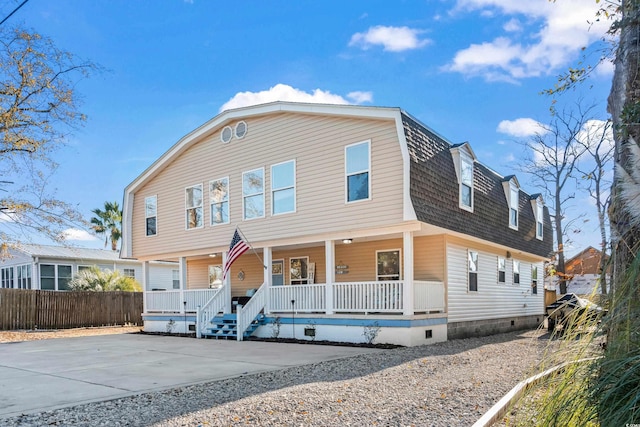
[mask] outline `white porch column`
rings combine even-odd
[[[333,300],[333,296],[335,277],[335,243],[332,239],[325,241],[325,262],[326,268],[325,275],[326,287],[325,291],[326,309],[326,314],[334,314]]]
[[[403,315],[409,316],[414,314],[414,258],[413,235],[413,231],[405,231],[403,234],[403,270],[404,275],[403,280]]]
[[[149,280],[149,262],[145,260],[142,264],[142,276],[143,298],[143,313],[147,312],[147,292],[151,290]]]
[[[264,270],[264,280],[265,304],[264,311],[265,315],[270,313],[270,290],[272,282],[272,247],[264,247],[263,250],[263,262],[266,267]]]
[[[230,269],[228,273],[224,279],[222,284],[225,295],[225,304],[223,312],[225,314],[231,313],[232,304],[231,287],[231,281],[230,279],[231,273]],[[226,264],[228,256],[228,251],[224,251],[222,254],[222,261],[223,269]]]
[[[180,257],[179,263],[180,277],[180,288],[179,292],[180,302],[180,311],[183,315],[185,312],[184,295],[184,291],[187,286],[187,264],[186,257]]]

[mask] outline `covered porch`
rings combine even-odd
[[[436,317],[446,318],[446,290],[444,282],[444,236],[415,236],[411,230],[375,238],[333,239],[303,244],[282,244],[257,248],[242,255],[232,266],[230,274],[222,282],[220,274],[226,258],[226,252],[180,258],[180,288],[168,291],[152,291],[145,285],[144,313],[148,318],[174,315],[183,317],[198,335],[206,331],[206,325],[218,315],[233,316],[237,321],[239,330],[243,331],[259,316],[284,319],[301,315],[312,318],[393,319],[400,320]],[[236,338],[240,340],[244,337],[240,331]]]

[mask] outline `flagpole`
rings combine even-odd
[[[255,250],[251,244],[242,231],[239,227],[240,226],[236,226],[236,228],[244,240],[249,246],[256,256],[260,261],[263,266],[263,267],[266,271],[267,267],[262,259]]]

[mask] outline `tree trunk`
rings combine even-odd
[[[639,24],[640,8],[637,0],[622,0],[622,6],[623,14],[621,28],[619,46],[616,56],[615,70],[611,92],[608,101],[608,109],[612,116],[614,127],[614,137],[616,145],[615,161],[615,168],[623,168],[629,173],[632,161],[630,154],[623,144],[631,137],[640,142],[640,82],[638,78],[638,70],[640,50]],[[619,197],[619,180],[614,178],[610,211],[612,250],[615,254],[613,267],[614,284],[624,277],[627,268],[636,256],[638,243],[640,239],[640,227],[631,225],[629,214],[627,209],[628,203]]]
[[[565,266],[564,247],[562,221],[562,215],[560,207],[561,205],[561,196],[558,190],[558,186],[556,184],[556,194],[555,196],[556,210],[554,218],[556,235],[557,249],[557,261],[556,270],[559,278],[560,294],[567,294],[567,286],[564,274],[565,274]]]

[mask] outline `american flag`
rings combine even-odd
[[[231,242],[229,250],[223,270],[223,280],[225,279],[228,272],[233,262],[251,247],[244,241],[240,235],[237,229],[236,229]]]

